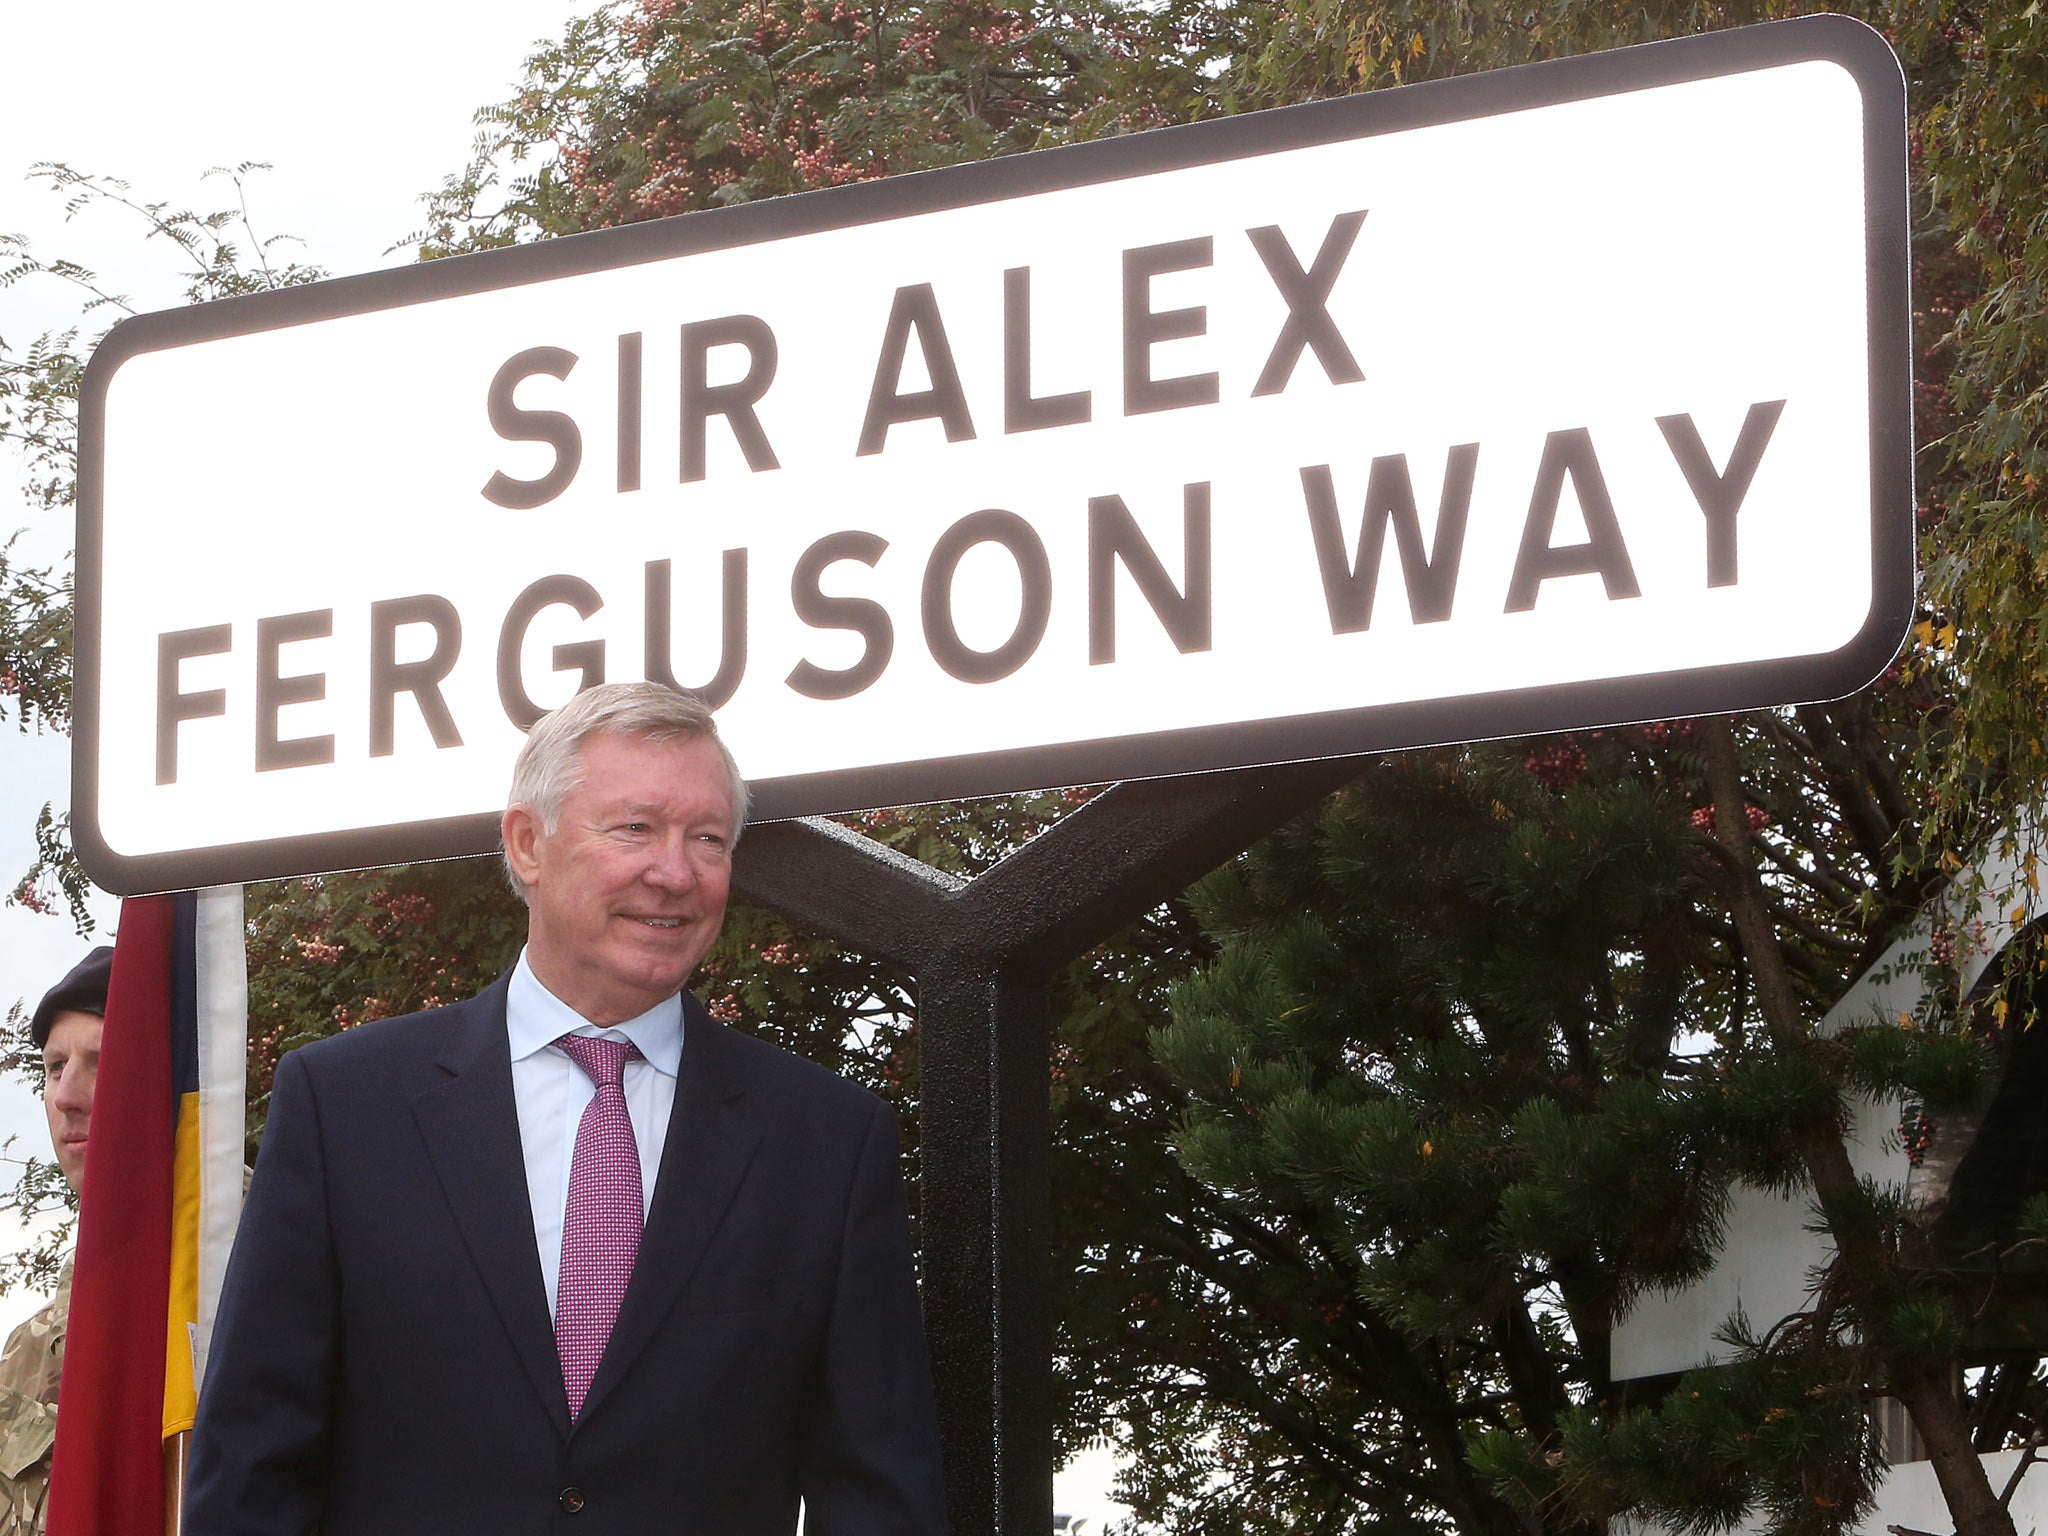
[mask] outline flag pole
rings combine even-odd
[[[183,1493],[185,1484],[190,1431],[180,1431],[164,1442],[164,1536],[183,1536]]]

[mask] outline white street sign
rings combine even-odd
[[[113,891],[161,889],[488,849],[523,727],[587,682],[655,676],[706,690],[769,818],[1791,702],[1851,692],[1887,665],[1910,620],[1913,584],[1903,80],[1878,35],[1842,18],[1811,18],[810,194],[132,320],[111,334],[87,374],[79,552],[77,835],[90,874]]]

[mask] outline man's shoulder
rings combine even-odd
[[[769,1094],[837,1106],[848,1112],[869,1115],[881,1101],[878,1096],[820,1063],[692,1010],[686,1028],[683,1048],[686,1073],[693,1044],[721,1059],[722,1066]]]
[[[31,1401],[55,1402],[68,1307],[68,1295],[58,1295],[14,1328],[0,1352],[0,1392],[12,1393]],[[10,1421],[19,1417],[18,1406],[10,1397],[0,1417]]]
[[[15,1328],[0,1355],[0,1536],[15,1530],[41,1530],[41,1507],[56,1427],[56,1411],[68,1301],[70,1262],[67,1258],[63,1278],[52,1300]]]
[[[56,1432],[56,1409],[69,1300],[71,1261],[67,1256],[53,1299],[16,1327],[0,1354],[0,1536],[18,1532],[41,1532],[51,1452]]]

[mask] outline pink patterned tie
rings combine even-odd
[[[565,1214],[556,1306],[556,1338],[571,1419],[578,1415],[605,1348],[629,1280],[642,1234],[644,1211],[640,1159],[622,1088],[624,1064],[641,1054],[630,1042],[567,1034],[553,1042],[595,1082],[597,1092],[582,1114],[575,1145]]]

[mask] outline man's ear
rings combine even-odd
[[[539,883],[539,862],[538,845],[543,834],[540,818],[527,803],[519,802],[507,809],[501,820],[501,837],[510,867],[521,883],[530,888]]]

